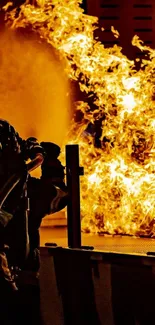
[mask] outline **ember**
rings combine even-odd
[[[133,46],[137,46],[142,51],[146,51],[147,59],[143,60],[138,71],[135,67],[135,63],[122,54],[121,48],[115,45],[111,48],[106,48],[94,38],[94,31],[97,27],[97,18],[85,15],[79,5],[83,1],[73,0],[38,0],[35,7],[27,2],[21,6],[19,15],[14,11],[5,13],[7,21],[12,28],[29,26],[38,33],[59,51],[60,55],[66,60],[67,66],[66,70],[70,79],[78,80],[81,90],[92,96],[93,109],[85,102],[77,102],[77,109],[83,112],[83,119],[79,122],[73,122],[65,143],[79,143],[81,164],[85,169],[85,175],[81,179],[81,201],[82,227],[84,231],[97,232],[103,232],[113,234],[127,234],[139,236],[155,236],[155,230],[155,121],[154,102],[155,86],[154,82],[155,60],[155,51],[146,46],[135,36],[132,42]],[[95,148],[93,136],[85,131],[90,123],[93,125],[95,121],[101,119],[102,125],[101,148]],[[112,28],[114,35],[118,37],[118,33]]]

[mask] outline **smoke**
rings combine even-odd
[[[7,30],[0,31],[0,117],[9,121],[19,133],[21,137],[26,138],[30,136],[34,136],[43,141],[51,141],[56,143],[61,146],[67,130],[69,122],[70,99],[68,95],[69,88],[62,63],[60,63],[51,47],[37,39],[37,37],[28,33],[24,34],[20,32]]]

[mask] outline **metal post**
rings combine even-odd
[[[66,167],[67,185],[69,193],[70,199],[67,208],[67,212],[68,234],[68,246],[71,248],[81,248],[81,228],[80,207],[80,187],[79,176],[83,174],[83,170],[79,165],[79,146],[77,145],[66,145]]]

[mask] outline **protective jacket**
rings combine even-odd
[[[20,282],[20,274],[26,270],[30,272],[38,272],[39,268],[39,228],[43,217],[49,214],[53,213],[62,209],[66,206],[68,198],[66,187],[64,183],[64,168],[58,159],[60,148],[55,144],[44,142],[40,145],[35,138],[30,138],[25,141],[21,139],[13,127],[6,121],[0,119],[0,208],[1,206],[0,215],[0,284],[5,292],[18,289],[18,282]],[[29,159],[33,160],[38,153],[44,157],[44,161],[42,165],[42,175],[40,179],[31,177],[27,169],[26,161]],[[12,180],[13,175],[20,175],[19,180],[11,190],[9,194],[1,205],[3,194],[8,187],[7,182]]]

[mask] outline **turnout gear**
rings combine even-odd
[[[6,307],[13,312],[10,313],[10,324],[7,320],[7,325],[19,324],[24,323],[22,312],[22,306],[18,311],[20,314],[17,319],[16,309],[19,302],[23,301],[23,307],[25,299],[22,293],[25,292],[25,297],[31,296],[35,295],[37,301],[36,312],[39,305],[38,296],[39,292],[36,286],[40,264],[39,259],[39,228],[43,217],[47,215],[60,210],[67,205],[68,198],[67,189],[64,182],[64,169],[59,160],[60,148],[56,145],[52,143],[46,142],[39,143],[36,138],[29,138],[26,140],[21,139],[13,127],[6,121],[0,119],[0,285],[1,293],[0,314],[4,313],[4,321],[1,325],[6,324],[6,314],[4,311]],[[42,163],[42,175],[40,179],[30,176],[29,171]],[[13,311],[12,308],[12,299],[15,299]],[[30,325],[30,319],[24,317]],[[32,161],[27,163],[28,159]],[[15,319],[12,323],[11,319]]]

